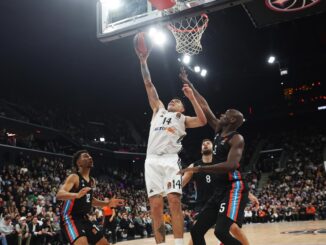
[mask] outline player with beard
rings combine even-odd
[[[195,183],[196,197],[196,203],[195,210],[198,214],[214,192],[216,188],[216,181],[219,176],[214,174],[208,173],[198,173],[188,172],[183,175],[182,182],[183,188],[192,178]],[[213,142],[209,139],[203,139],[201,149],[202,157],[200,160],[196,161],[188,166],[189,167],[205,166],[213,164]]]
[[[207,102],[199,93],[188,79],[186,72],[182,69],[180,75],[181,80],[193,89],[195,97],[198,101],[204,112],[209,124],[213,129],[215,133],[213,153],[215,155],[213,160],[215,164],[207,166],[198,166],[181,170],[179,173],[183,174],[187,172],[200,173],[210,173],[219,175],[217,186],[218,186],[214,194],[208,201],[198,217],[197,222],[191,231],[192,240],[195,245],[205,245],[204,234],[211,228],[213,224],[216,224],[214,233],[218,239],[226,245],[234,245],[249,244],[248,240],[244,234],[240,232],[243,220],[244,213],[244,209],[248,201],[248,197],[249,193],[247,184],[245,183],[239,170],[240,166],[240,162],[244,148],[244,138],[236,130],[243,124],[244,120],[242,113],[234,109],[229,109],[218,119],[211,110]],[[240,233],[241,239],[233,237],[230,233],[235,234]]]
[[[192,178],[195,183],[196,195],[196,203],[195,210],[198,216],[205,205],[212,196],[217,193],[219,189],[218,180],[219,175],[211,173],[199,173],[187,172],[183,175],[182,182],[183,188]],[[213,142],[209,139],[203,139],[201,149],[202,159],[197,161],[187,167],[191,168],[199,166],[208,166],[213,165]],[[248,244],[248,241],[243,233],[242,229],[234,229],[232,235],[244,244]],[[259,208],[259,202],[256,196],[249,192],[249,198],[253,206]],[[189,240],[189,245],[193,245],[192,239]],[[221,188],[219,193],[223,194],[223,188]]]
[[[79,150],[73,156],[73,165],[78,168],[77,174],[70,174],[59,190],[56,196],[58,200],[64,200],[61,212],[61,230],[70,244],[81,245],[87,245],[90,243],[98,245],[107,245],[109,244],[97,227],[90,222],[87,216],[91,210],[91,206],[101,207],[108,206],[115,207],[124,205],[124,200],[114,198],[106,202],[105,201],[101,201],[93,197],[93,188],[95,188],[95,179],[90,176],[90,172],[93,165],[93,160],[89,153],[85,150]]]

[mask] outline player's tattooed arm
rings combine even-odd
[[[239,168],[239,163],[241,159],[244,147],[244,140],[242,136],[238,134],[238,135],[233,136],[233,137],[230,141],[231,147],[229,152],[228,157],[226,162],[218,163],[213,165],[207,166],[200,166],[192,168],[187,168],[180,171],[179,174],[183,174],[189,171],[191,171],[195,173],[199,172],[212,173],[218,174],[227,173],[235,170]]]
[[[146,59],[140,59],[141,68],[142,78],[143,76],[144,83],[148,97],[149,102],[152,109],[155,113],[159,108],[163,108],[164,106],[162,102],[160,100],[156,89],[153,83],[152,82],[150,73],[148,68],[147,61]]]
[[[219,119],[216,118],[216,117],[209,106],[209,105],[206,100],[198,91],[190,81],[188,78],[188,76],[184,68],[185,67],[182,67],[179,75],[180,78],[184,84],[188,84],[192,89],[195,97],[202,109],[207,119],[208,124],[212,127],[215,132],[219,131],[220,128],[219,123]]]

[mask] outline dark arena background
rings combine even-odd
[[[110,230],[104,227],[105,212],[101,208],[93,207],[87,218],[102,231],[110,243],[133,244],[155,244],[144,176],[144,165],[152,113],[144,86],[138,58],[134,51],[133,36],[140,31],[146,31],[152,23],[172,21],[166,18],[122,27],[121,32],[108,37],[103,22],[99,24],[99,9],[103,10],[105,1],[112,7],[118,0],[10,0],[0,2],[0,204],[0,242],[4,245],[29,245],[68,244],[60,224],[60,214],[63,203],[55,197],[68,175],[77,171],[72,164],[72,154],[81,149],[87,150],[95,162],[90,174],[97,180],[92,195],[101,200],[112,197],[125,199],[125,205],[115,209]],[[245,121],[239,131],[245,139],[245,149],[239,165],[250,190],[259,200],[259,206],[254,206],[249,202],[245,209],[243,230],[252,245],[326,245],[326,38],[325,1],[254,0],[250,1],[212,1],[228,3],[217,7],[209,5],[197,6],[180,13],[181,18],[202,11],[208,13],[209,23],[201,39],[202,50],[199,54],[190,56],[176,52],[176,39],[168,30],[164,29],[165,38],[157,34],[148,61],[151,77],[161,100],[166,106],[173,97],[180,97],[185,101],[186,115],[195,115],[190,102],[183,94],[179,71],[183,65],[196,89],[204,96],[215,115],[219,116],[229,108],[235,108],[243,113]],[[180,156],[183,169],[201,157],[201,145],[204,138],[214,139],[214,132],[207,126],[187,131]],[[184,244],[188,244],[195,217],[196,193],[195,183],[191,181],[183,190],[182,207],[184,218]],[[131,16],[136,7],[147,6],[147,0],[120,0],[119,14]],[[167,235],[166,244],[174,244],[170,210],[165,202],[163,218]],[[219,244],[212,228],[206,235],[206,244]],[[231,7],[228,2],[237,2]]]

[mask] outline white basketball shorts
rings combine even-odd
[[[170,193],[177,193],[182,194],[182,176],[177,174],[181,168],[179,161],[179,158],[177,154],[165,154],[163,155],[147,155],[145,162],[145,179],[148,197],[156,195],[161,195],[165,196]]]

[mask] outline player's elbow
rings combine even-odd
[[[231,162],[227,164],[227,167],[229,171],[234,171],[238,169],[239,167],[239,165],[240,164]]]
[[[56,199],[59,200],[63,200],[63,197],[61,191],[59,190],[56,195]]]
[[[200,126],[205,126],[207,123],[207,118],[205,117],[199,117],[198,120],[199,118],[199,122]]]

